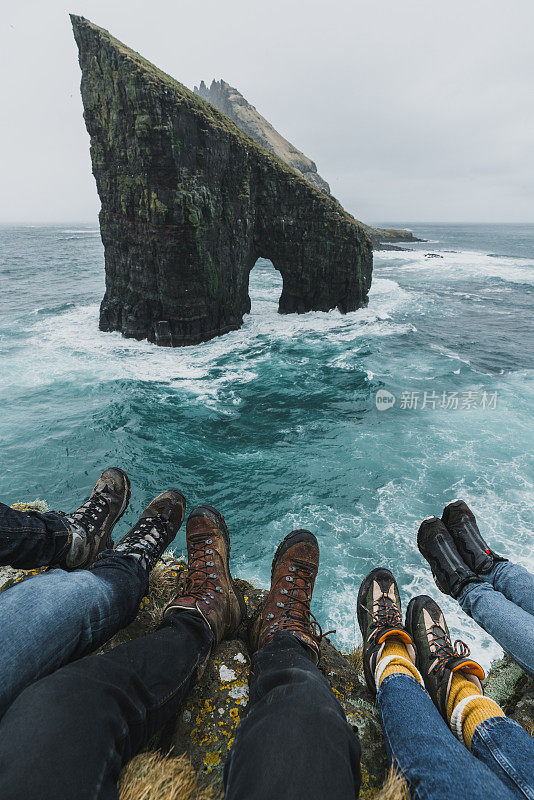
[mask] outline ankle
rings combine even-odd
[[[383,651],[377,662],[375,673],[375,682],[378,689],[384,679],[394,674],[402,674],[410,676],[414,678],[423,686],[423,680],[417,668],[405,642],[400,637],[393,635],[386,640]]]
[[[458,670],[452,677],[451,687],[447,705],[447,719],[452,732],[469,748],[476,728],[483,722],[489,719],[497,717],[505,717],[504,713],[498,704],[490,698],[484,696],[477,684],[473,682],[468,674]]]

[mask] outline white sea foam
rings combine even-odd
[[[445,281],[449,275],[468,278],[474,276],[485,275],[489,277],[498,278],[511,283],[534,284],[534,262],[527,259],[502,256],[495,257],[483,252],[466,250],[456,252],[435,250],[442,258],[429,259],[425,256],[425,252],[432,252],[430,247],[427,251],[380,251],[375,257],[378,263],[383,263],[390,266],[394,265],[403,272],[422,271],[428,273],[433,270],[437,280],[441,282]]]
[[[402,335],[414,329],[411,324],[394,322],[393,315],[414,300],[414,294],[403,290],[394,280],[377,278],[373,283],[368,307],[345,315],[338,312],[312,312],[300,315],[280,315],[277,311],[277,298],[271,290],[269,299],[259,299],[254,302],[251,314],[246,315],[241,329],[196,346],[177,349],[159,347],[146,341],[127,339],[117,332],[103,333],[98,328],[98,304],[76,306],[56,315],[38,316],[33,325],[29,352],[38,353],[38,358],[30,358],[23,374],[12,375],[17,385],[40,385],[74,377],[107,380],[136,380],[170,384],[181,390],[197,395],[198,399],[210,404],[215,403],[221,390],[254,380],[263,361],[270,358],[273,347],[285,342],[323,340],[345,351],[348,345],[362,339]]]
[[[65,229],[60,232],[66,234],[78,234],[95,235],[100,233],[99,228],[93,229]]]
[[[485,257],[483,253],[444,253],[445,259],[424,259],[424,252],[379,252],[368,307],[346,315],[337,312],[282,316],[276,312],[282,281],[272,269],[255,269],[250,287],[254,305],[240,330],[191,348],[168,349],[98,331],[98,304],[61,306],[25,316],[18,337],[6,338],[1,388],[3,408],[13,408],[24,393],[25,409],[41,423],[40,398],[68,398],[69,389],[122,381],[146,382],[151,401],[161,399],[165,416],[167,396],[174,391],[187,403],[220,415],[223,426],[233,414],[244,425],[254,425],[255,417],[245,410],[256,380],[269,391],[269,381],[288,365],[308,380],[318,399],[319,413],[305,395],[287,398],[288,414],[273,424],[274,455],[265,438],[245,435],[239,445],[221,455],[219,441],[206,442],[206,454],[236,478],[238,487],[224,477],[217,490],[232,514],[242,501],[241,474],[261,476],[261,486],[246,485],[247,499],[264,512],[265,525],[256,525],[256,536],[236,530],[233,569],[263,586],[269,581],[269,555],[291,528],[308,527],[317,534],[323,551],[314,608],[325,628],[337,627],[336,640],[347,649],[359,642],[355,602],[360,580],[372,568],[384,563],[399,577],[404,607],[413,593],[428,592],[442,604],[454,635],[465,638],[485,665],[500,651],[497,645],[463,614],[455,602],[439,594],[414,542],[418,523],[431,512],[438,513],[449,498],[462,495],[476,511],[492,546],[534,570],[532,491],[527,462],[532,374],[523,369],[493,377],[491,385],[500,392],[498,415],[427,412],[376,412],[373,390],[392,381],[410,390],[412,379],[431,384],[461,373],[470,381],[484,381],[470,362],[476,360],[477,348],[452,346],[445,335],[424,338],[423,317],[438,312],[443,290],[458,294],[453,278],[497,273],[503,280],[503,265],[523,283],[533,274],[527,262]],[[426,289],[406,290],[396,282],[396,270],[414,273]],[[46,418],[42,435],[63,443],[64,431]],[[78,456],[86,445],[81,432],[65,440]],[[68,229],[61,232],[85,241],[99,231]],[[130,391],[114,386],[119,402],[129,403]],[[87,391],[88,414],[92,414],[94,397]],[[27,433],[20,452],[34,445]],[[416,321],[423,332],[410,340]],[[33,308],[45,303],[37,290]],[[295,468],[290,456],[307,464]],[[463,295],[476,302],[468,287]],[[195,414],[187,412],[194,426]]]

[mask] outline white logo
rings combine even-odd
[[[396,399],[395,395],[385,389],[381,389],[377,391],[375,399],[377,409],[380,411],[384,411],[390,409],[395,405]]]

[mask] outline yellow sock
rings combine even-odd
[[[411,660],[405,644],[397,635],[388,637],[386,641],[383,652],[377,665],[385,658],[389,656],[392,658],[383,671],[379,679],[377,689],[386,677],[393,674],[403,674],[410,675],[421,683],[421,677],[419,672]]]
[[[460,670],[453,674],[447,706],[447,716],[449,724],[455,708],[461,701],[473,696],[478,699],[470,701],[463,712],[461,723],[461,727],[465,743],[469,749],[476,726],[488,719],[505,715],[496,702],[482,695],[477,686],[465,677],[464,673]]]

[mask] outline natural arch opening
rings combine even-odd
[[[249,314],[278,311],[278,306],[283,287],[283,279],[281,274],[274,266],[270,260],[263,258],[258,258],[249,275],[249,295],[251,306]]]

